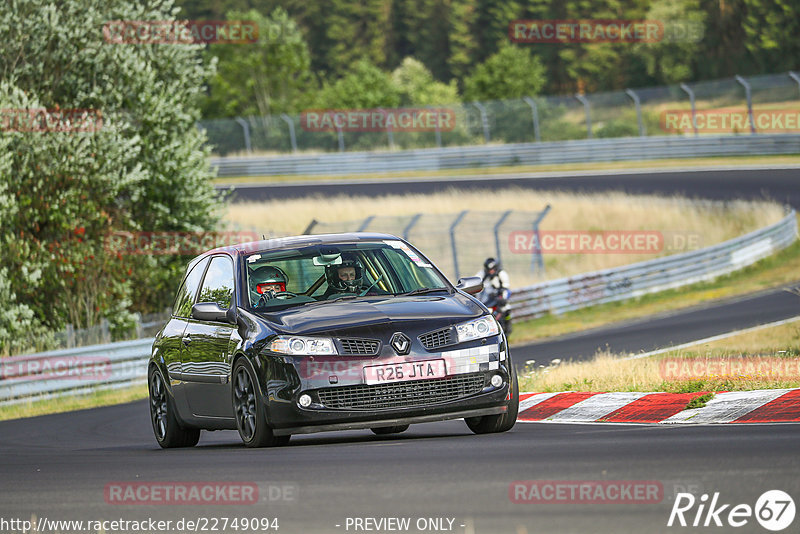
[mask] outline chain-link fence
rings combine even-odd
[[[389,150],[473,145],[487,143],[515,143],[613,137],[712,134],[726,133],[741,134],[758,133],[758,124],[744,128],[736,125],[723,131],[705,128],[706,121],[697,122],[710,112],[737,110],[745,115],[772,110],[800,110],[800,75],[789,73],[744,78],[740,77],[686,84],[583,95],[553,96],[533,96],[515,100],[463,103],[426,109],[446,112],[448,120],[444,127],[438,123],[427,128],[406,128],[379,121],[366,128],[361,123],[355,128],[345,122],[337,122],[328,128],[310,128],[308,120],[302,114],[200,121],[198,126],[206,131],[215,154],[222,156],[234,154]],[[670,124],[668,112],[684,112],[683,121]],[[365,110],[337,110],[365,115]],[[800,129],[796,123],[788,129],[797,133]],[[370,110],[386,114],[391,110]],[[415,108],[417,114],[424,108]]]
[[[388,233],[407,239],[434,262],[453,282],[460,276],[472,276],[482,269],[484,260],[489,256],[499,259],[514,281],[514,285],[521,285],[541,279],[545,273],[541,254],[510,254],[509,241],[513,233],[523,229],[538,232],[539,225],[551,208],[547,205],[541,212],[525,211],[464,211],[446,214],[425,214],[421,213],[405,216],[369,216],[363,219],[336,223],[312,221],[305,233],[329,233],[367,231]]]

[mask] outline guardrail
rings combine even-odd
[[[759,135],[637,137],[533,143],[504,144],[390,151],[331,153],[261,157],[238,157],[212,158],[211,163],[220,177],[237,176],[293,175],[335,175],[408,171],[428,171],[503,166],[598,162],[656,159],[685,158],[734,155],[776,155],[800,153],[800,134],[781,134]]]
[[[517,319],[531,318],[548,313],[560,313],[596,304],[636,297],[644,294],[673,288],[708,279],[740,269],[789,245],[797,238],[797,219],[794,210],[778,223],[708,248],[630,265],[542,283],[515,290],[511,298],[513,316]],[[0,406],[59,396],[74,395],[98,390],[124,387],[145,382],[152,338],[143,339],[5,358],[0,358]]]
[[[558,314],[597,304],[618,301],[711,279],[743,268],[788,246],[797,239],[797,219],[793,209],[780,222],[725,242],[696,251],[673,255],[620,267],[587,273],[577,276],[558,279],[513,290],[510,300],[514,320],[534,318],[549,313]]]

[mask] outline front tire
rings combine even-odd
[[[509,402],[507,413],[501,414],[469,418],[465,418],[465,421],[470,430],[476,434],[499,433],[508,431],[515,425],[519,408],[519,387],[516,373],[512,364],[511,368],[512,380],[512,396]]]
[[[200,435],[200,429],[183,428],[177,418],[173,402],[167,390],[165,382],[160,371],[154,366],[150,369],[148,378],[151,420],[155,437],[158,443],[162,448],[191,447],[198,443]]]
[[[387,435],[401,433],[408,429],[410,425],[395,425],[397,426],[381,427],[371,428],[372,432],[377,435]]]
[[[266,408],[259,398],[257,390],[257,384],[253,373],[244,359],[238,359],[233,369],[232,392],[232,398],[237,428],[244,445],[251,448],[286,445],[289,441],[290,436],[275,436],[267,422],[266,413]]]

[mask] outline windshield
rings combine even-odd
[[[450,291],[447,282],[426,259],[404,242],[397,240],[387,240],[378,242],[320,245],[298,249],[251,254],[246,259],[248,296],[250,307],[262,310],[276,310],[288,306],[347,299],[427,293]]]

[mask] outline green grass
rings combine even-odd
[[[585,163],[489,167],[432,171],[403,171],[383,173],[371,173],[340,175],[277,175],[224,177],[216,178],[213,182],[218,185],[226,185],[242,183],[321,182],[345,179],[352,180],[363,180],[436,177],[443,178],[457,176],[472,176],[545,172],[594,171],[634,169],[661,169],[665,168],[771,164],[800,164],[800,155],[790,155],[788,156],[732,156],[689,159],[671,159],[616,162],[597,162]]]
[[[677,310],[705,302],[783,286],[800,280],[800,241],[796,241],[787,248],[746,268],[711,281],[648,295],[635,299],[598,305],[558,315],[548,315],[532,320],[515,322],[509,342],[512,346],[539,339],[568,334],[617,322]]]
[[[685,409],[692,409],[705,407],[708,401],[709,401],[714,397],[715,393],[707,393],[700,396],[694,398],[689,402],[687,404]]]

